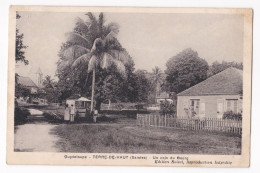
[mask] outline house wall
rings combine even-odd
[[[190,115],[186,113],[189,111],[189,103],[191,99],[198,99],[200,100],[199,117],[219,118],[222,117],[223,114],[226,110],[227,112],[227,99],[238,99],[238,112],[242,112],[242,100],[240,97],[240,95],[209,95],[207,96],[178,96],[177,99],[177,117],[187,117]],[[221,112],[221,108],[223,109]],[[222,104],[222,108],[221,106]]]

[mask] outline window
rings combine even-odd
[[[192,116],[199,115],[200,101],[199,99],[191,99],[190,102],[191,114]]]
[[[236,99],[227,99],[226,102],[227,107],[227,111],[231,111],[235,113],[238,113],[238,100]]]

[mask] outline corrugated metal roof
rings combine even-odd
[[[177,95],[179,96],[187,96],[208,95],[227,95],[240,94],[242,93],[243,81],[243,71],[232,67],[231,67],[227,69],[215,75],[214,75],[198,84],[193,86],[186,90],[185,90]]]

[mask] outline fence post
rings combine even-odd
[[[136,123],[138,127],[139,124],[139,115],[137,113],[137,120]]]
[[[166,113],[165,115],[165,128],[166,126]]]
[[[149,128],[150,126],[150,113],[149,115]]]

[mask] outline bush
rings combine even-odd
[[[240,113],[235,113],[232,111],[228,111],[223,114],[223,119],[240,120],[242,120],[242,114]]]
[[[14,119],[15,125],[17,125],[22,124],[26,122],[26,118],[31,115],[30,114],[30,113],[27,109],[16,107],[15,110],[14,115]]]
[[[176,105],[175,105],[172,103],[166,100],[166,101],[160,103],[160,114],[163,115],[169,115],[169,114],[174,116],[176,112]]]

